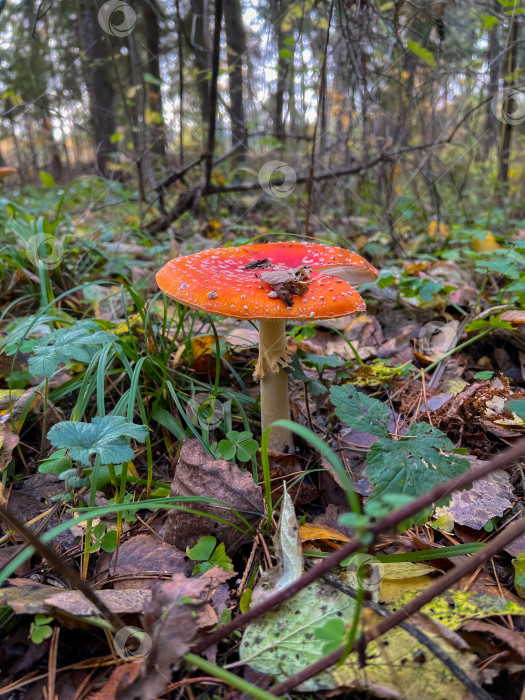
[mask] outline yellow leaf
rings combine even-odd
[[[347,542],[350,540],[346,536],[334,529],[326,526],[311,524],[304,524],[299,527],[299,531],[301,542],[320,540],[326,540],[340,542]]]
[[[429,237],[433,238],[437,235],[444,238],[448,238],[450,234],[448,228],[444,222],[442,221],[439,222],[439,227],[436,220],[432,219],[428,225],[428,233]]]
[[[474,238],[472,242],[472,247],[474,251],[479,252],[489,252],[495,249],[502,248],[496,241],[494,236],[492,232],[488,231],[484,238]]]

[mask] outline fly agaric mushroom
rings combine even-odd
[[[278,419],[290,419],[288,395],[288,377],[283,368],[290,360],[286,337],[286,320],[308,320],[333,318],[366,309],[364,301],[352,285],[377,280],[378,272],[357,254],[335,246],[295,242],[277,242],[225,248],[216,248],[171,260],[157,274],[157,283],[163,292],[181,303],[212,314],[259,320],[259,357],[254,375],[260,382],[262,431]],[[294,448],[291,432],[278,426],[271,431],[269,441],[270,448],[282,451]]]

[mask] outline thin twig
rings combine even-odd
[[[525,438],[515,445],[492,459],[479,469],[468,471],[435,487],[430,491],[398,509],[370,527],[367,533],[372,536],[371,542],[367,542],[367,546],[371,546],[377,539],[379,535],[394,529],[401,523],[421,511],[453,493],[456,490],[461,489],[497,470],[504,469],[514,464],[525,455]],[[367,547],[357,538],[345,543],[342,547],[318,564],[315,569],[307,571],[297,580],[285,588],[277,592],[258,605],[254,605],[244,614],[239,616],[226,625],[212,632],[199,641],[195,646],[194,651],[201,652],[210,646],[219,642],[237,629],[284,602],[329,571],[350,555]]]
[[[443,593],[459,580],[474,570],[511,543],[525,533],[525,518],[512,525],[465,562],[454,568],[416,598],[400,609],[390,615],[373,629],[366,632],[358,643],[363,654],[367,644],[399,625],[436,597]],[[343,653],[347,651],[346,646],[341,646],[340,648],[271,689],[274,694],[282,695],[338,662]]]
[[[463,670],[436,642],[417,627],[407,622],[403,621],[398,626],[424,646],[449,669],[451,673],[463,683],[468,690],[479,700],[492,700],[485,690],[469,677]],[[356,591],[350,586],[331,574],[326,574],[322,577],[327,583],[338,590],[354,599],[356,596]],[[379,615],[386,618],[390,616],[391,613],[389,609],[375,602],[365,600],[364,605],[370,608]],[[316,567],[310,561],[306,560],[304,565],[308,568]]]
[[[125,626],[123,621],[116,613],[112,612],[104,602],[80,576],[78,572],[71,567],[65,565],[55,551],[47,545],[40,541],[38,537],[21,522],[4,506],[0,503],[0,518],[18,532],[54,569],[58,571],[63,578],[74,588],[79,590],[101,613],[117,630]]]

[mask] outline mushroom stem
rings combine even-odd
[[[256,373],[260,380],[261,406],[261,423],[263,433],[273,421],[282,419],[290,420],[290,411],[288,395],[288,376],[281,366],[291,358],[287,347],[286,330],[286,320],[279,318],[274,319],[261,319],[259,325],[259,358]],[[270,432],[268,445],[270,449],[293,452],[294,447],[293,434],[287,429],[280,427],[274,427]]]

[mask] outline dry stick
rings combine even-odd
[[[525,455],[525,439],[522,439],[514,446],[495,457],[482,467],[474,471],[470,470],[457,477],[436,486],[429,492],[393,512],[369,528],[368,533],[373,536],[369,546],[377,539],[378,535],[391,530],[407,519],[449,495],[455,490],[463,488],[495,471],[509,467]],[[313,569],[307,571],[297,580],[285,588],[277,592],[260,604],[253,606],[244,614],[236,618],[226,625],[210,633],[194,646],[193,651],[199,653],[228,636],[236,630],[285,601],[325,574],[355,552],[365,547],[359,539],[353,539],[321,562]]]
[[[24,538],[72,587],[79,590],[102,614],[117,630],[125,627],[124,623],[118,615],[110,610],[104,602],[80,576],[76,570],[69,566],[65,565],[53,549],[39,540],[37,536],[21,522],[7,509],[2,505],[0,505],[0,519],[6,522]]]
[[[467,673],[448,655],[439,644],[417,627],[409,623],[402,621],[399,626],[429,650],[435,657],[441,661],[460,682],[462,682],[477,700],[493,700],[485,690],[469,677]],[[354,599],[356,596],[356,592],[353,588],[336,577],[326,573],[323,578],[328,584]],[[364,605],[370,608],[379,615],[383,617],[389,617],[391,613],[389,609],[379,604],[372,601],[365,601]],[[309,568],[316,566],[307,560],[305,564]]]
[[[506,546],[525,533],[525,517],[509,527],[477,553],[461,565],[457,566],[419,596],[391,615],[373,629],[364,633],[362,640],[359,640],[355,646],[365,649],[367,644],[403,622],[436,597],[444,592],[459,580],[473,571]],[[346,646],[342,646],[335,651],[274,687],[270,691],[277,695],[285,694],[298,685],[315,676],[337,662],[346,650]]]

